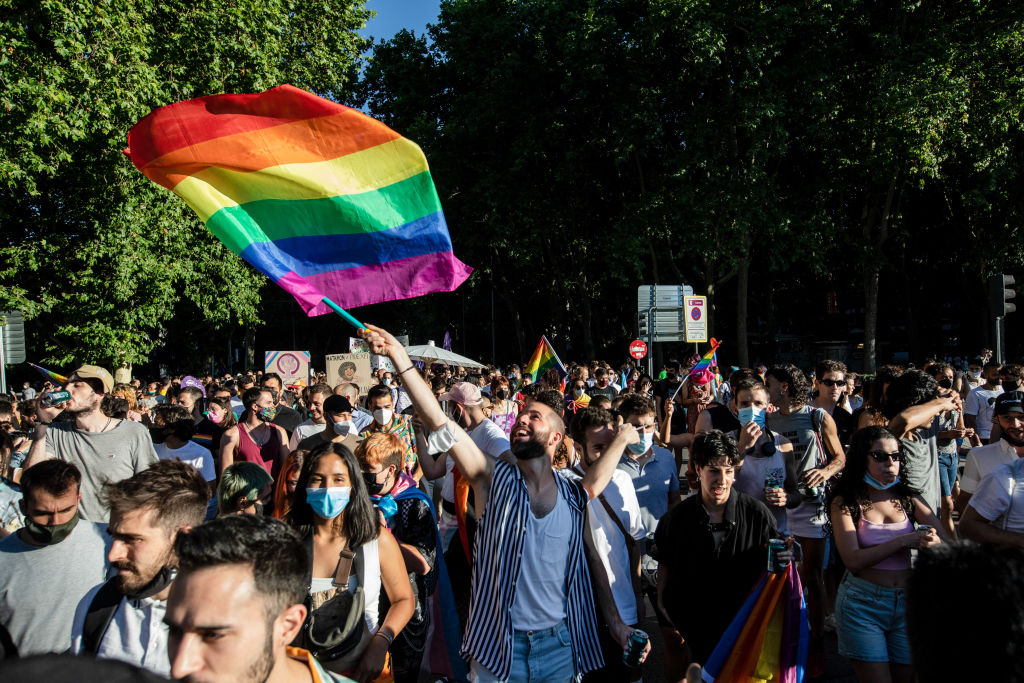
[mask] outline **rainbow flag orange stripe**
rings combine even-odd
[[[473,271],[455,257],[441,206],[425,157],[417,145],[367,115],[286,84],[263,93],[208,96],[160,107],[138,122],[129,132],[127,153],[141,173],[180,196],[223,244],[294,296],[309,316],[332,311],[323,300],[324,296],[347,308],[454,289]]]
[[[560,378],[564,379],[568,374],[566,369],[546,337],[542,335],[538,345],[532,355],[524,370],[524,374],[530,374],[533,382],[536,382],[540,376],[549,369],[554,368],[558,373]]]

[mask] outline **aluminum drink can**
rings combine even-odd
[[[648,634],[644,630],[634,629],[630,635],[627,642],[627,646],[623,653],[623,664],[629,668],[639,668],[643,654],[649,640]]]
[[[930,525],[924,524],[919,524],[917,527],[917,531],[926,534],[930,532],[934,528]]]
[[[65,390],[56,391],[43,393],[40,397],[40,403],[45,406],[49,406],[58,405],[63,403],[70,399],[70,393]]]
[[[789,564],[780,564],[777,556],[779,552],[784,551],[786,547],[786,541],[779,539],[769,539],[768,544],[768,548],[767,571],[778,574],[785,572]]]

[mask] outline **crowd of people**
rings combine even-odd
[[[861,379],[836,360],[821,360],[809,374],[793,365],[692,371],[698,359],[668,362],[656,378],[630,365],[574,364],[533,377],[520,367],[467,369],[414,362],[391,334],[372,326],[361,333],[371,350],[392,362],[365,392],[353,383],[328,384],[322,372],[304,386],[286,386],[275,373],[173,378],[117,384],[103,367],[82,365],[62,385],[31,386],[0,404],[0,671],[30,679],[31,663],[52,658],[68,668],[115,660],[144,670],[139,675],[201,681],[576,681],[695,680],[769,563],[798,570],[807,605],[806,678],[821,680],[828,631],[860,681],[1024,680],[1024,590],[1016,580],[1024,562],[1024,366],[977,358],[965,370],[933,360],[916,369],[889,365]],[[959,592],[972,625],[958,656],[950,656],[950,594]],[[645,662],[654,642],[660,650],[658,672]],[[641,629],[656,622],[656,639]]]

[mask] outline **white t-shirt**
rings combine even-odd
[[[96,656],[101,659],[123,661],[166,677],[170,677],[170,665],[167,648],[168,628],[163,622],[166,611],[167,600],[159,601],[149,597],[133,602],[123,597],[109,625],[101,638]],[[84,626],[89,607],[103,584],[99,584],[90,591],[78,605],[72,630],[72,643],[70,651],[75,654],[83,654]]]
[[[289,450],[293,451],[297,449],[300,442],[308,437],[321,432],[327,427],[326,423],[318,424],[314,422],[310,419],[305,421],[297,426],[293,432],[289,442]]]
[[[964,413],[976,417],[976,431],[981,438],[987,440],[991,433],[995,398],[1004,392],[1001,386],[989,390],[982,385],[970,391],[965,402]]]
[[[484,419],[481,423],[467,433],[476,446],[486,455],[496,459],[510,449],[510,442],[508,437],[501,428],[488,419]],[[450,502],[454,502],[454,477],[453,472],[455,465],[454,460],[449,456],[441,494],[443,499]]]
[[[635,595],[633,591],[629,549],[619,525],[613,520],[599,498],[589,500],[587,515],[587,529],[596,552],[601,561],[609,581],[614,601],[621,619],[627,625],[637,624],[638,618]],[[633,540],[640,541],[646,537],[647,531],[644,525],[632,480],[626,472],[616,469],[609,484],[603,491],[603,496]],[[557,470],[562,475],[575,480],[582,479],[579,473],[569,469]]]
[[[969,502],[969,506],[975,509],[980,516],[992,522],[995,527],[1015,533],[1024,533],[1024,459],[1018,458],[1013,464],[997,466],[983,479]]]
[[[154,444],[154,449],[161,460],[171,460],[178,459],[196,468],[207,482],[216,479],[216,474],[213,461],[213,456],[210,450],[194,442],[190,441],[179,449],[171,449],[165,444]]]
[[[1002,465],[1011,464],[1019,459],[1015,449],[1003,439],[999,439],[997,442],[984,446],[972,448],[968,453],[963,474],[960,481],[961,490],[967,493],[974,494],[984,477],[997,467]]]
[[[776,519],[778,531],[784,535],[788,535],[787,511],[786,507],[770,506],[766,503],[765,489],[768,484],[769,479],[780,486],[784,485],[786,477],[786,466],[784,456],[778,448],[779,442],[779,435],[773,434],[776,451],[773,455],[766,457],[760,457],[756,455],[745,455],[742,466],[737,470],[734,486],[739,490],[755,498],[765,504],[768,509]],[[754,447],[759,452],[761,448],[759,444]]]
[[[566,617],[566,580],[572,519],[568,504],[559,494],[555,506],[547,515],[539,519],[529,510],[522,553],[521,566],[516,586],[515,599],[512,606],[511,619],[513,629],[519,631],[543,630],[553,627]]]

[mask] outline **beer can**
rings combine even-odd
[[[770,572],[780,574],[785,572],[789,563],[781,564],[778,559],[778,553],[786,549],[786,542],[781,539],[769,539],[768,544],[767,570]]]
[[[928,534],[934,527],[930,525],[924,524],[919,524],[917,527],[917,531],[924,534]]]
[[[648,634],[644,630],[634,629],[628,639],[626,648],[623,652],[623,662],[626,667],[631,668],[639,668],[644,651],[649,640]]]
[[[42,394],[39,399],[40,403],[45,406],[54,406],[64,403],[70,399],[70,393],[65,390],[58,390],[60,391],[47,392]]]

